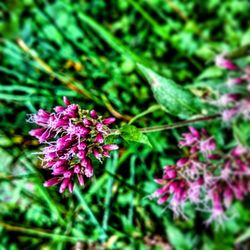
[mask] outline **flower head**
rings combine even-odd
[[[242,118],[245,120],[250,120],[250,97],[249,93],[250,87],[250,73],[249,66],[242,68],[238,66],[232,61],[226,58],[222,55],[218,55],[215,60],[215,64],[219,67],[224,68],[230,71],[235,71],[233,78],[231,72],[227,72],[231,74],[230,75],[223,89],[224,92],[226,89],[226,93],[218,93],[221,95],[217,101],[212,101],[211,103],[219,107],[221,111],[222,117],[225,122],[229,122],[233,119],[238,118]]]
[[[209,223],[215,220],[221,220],[225,219],[225,211],[230,206],[234,199],[242,200],[246,194],[250,192],[250,150],[241,146],[237,146],[230,151],[224,154],[217,150],[217,146],[214,138],[209,135],[207,131],[203,129],[200,131],[190,127],[188,133],[184,133],[179,145],[187,147],[189,153],[187,157],[181,158],[173,165],[164,167],[163,171],[163,175],[161,179],[155,179],[155,182],[162,186],[151,195],[158,199],[158,204],[162,204],[167,202],[169,207],[173,210],[176,215],[184,215],[184,207],[187,202],[194,204],[197,208],[210,213],[210,217],[207,222]]]
[[[75,179],[77,178],[80,185],[84,185],[84,177],[91,178],[94,173],[91,157],[94,157],[101,162],[102,162],[104,158],[109,157],[109,151],[118,149],[118,146],[114,144],[105,144],[105,139],[110,135],[111,131],[109,126],[116,121],[114,117],[103,119],[94,111],[83,110],[76,104],[71,104],[67,97],[63,98],[65,106],[58,106],[54,108],[54,112],[50,113],[42,109],[38,110],[37,114],[30,115],[28,121],[36,124],[40,127],[30,131],[30,135],[35,137],[46,146],[41,151],[42,157],[43,167],[49,169],[54,177],[45,182],[43,185],[47,187],[60,184],[60,192],[64,192],[67,187],[71,193],[74,187]]]

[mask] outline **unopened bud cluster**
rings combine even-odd
[[[106,137],[109,136],[111,131],[109,127],[116,119],[112,117],[104,119],[94,111],[83,110],[76,104],[71,104],[69,100],[64,96],[64,102],[65,106],[58,106],[54,108],[54,112],[50,113],[42,109],[39,110],[37,114],[30,115],[28,121],[39,125],[40,127],[30,131],[30,134],[38,139],[40,143],[46,145],[40,154],[42,154],[43,167],[52,171],[51,173],[54,177],[45,182],[44,186],[48,187],[49,186],[60,184],[60,192],[64,192],[67,187],[71,193],[74,187],[75,179],[76,177],[81,185],[84,185],[84,176],[89,178],[93,176],[92,156],[101,162],[105,157],[109,157],[109,152],[112,150],[117,150],[118,146],[114,144],[105,144]]]

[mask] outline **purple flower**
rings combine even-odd
[[[223,90],[223,94],[219,97],[217,101],[211,101],[211,104],[219,106],[222,117],[224,122],[229,122],[233,119],[238,118],[242,118],[245,120],[250,120],[250,97],[249,93],[250,87],[250,73],[249,66],[247,66],[243,69],[239,67],[230,60],[225,59],[223,55],[216,56],[215,62],[217,66],[230,70],[237,70],[234,77],[228,79]],[[228,91],[225,94],[224,90],[228,90]],[[237,85],[241,85],[238,88]],[[241,90],[245,90],[245,94],[243,91]],[[230,74],[231,76],[231,71]]]
[[[87,163],[85,166],[85,173],[86,177],[90,178],[91,177],[93,176],[93,168],[89,159],[88,158]]]
[[[216,220],[219,224],[220,223],[225,219],[224,210],[220,194],[217,190],[213,190],[215,191],[211,192],[210,198],[212,201],[212,207],[211,214],[210,218],[205,222],[208,224]]]
[[[185,164],[190,160],[187,158],[180,158],[177,162],[176,164],[178,168],[179,166],[180,168],[184,166],[185,166]]]
[[[64,192],[67,187],[68,187],[70,182],[70,178],[64,178],[60,186],[59,192],[62,193]],[[73,191],[71,190],[69,189],[69,191]]]
[[[199,132],[194,128],[193,127],[189,127],[190,132],[189,133],[185,133],[183,134],[183,138],[179,143],[180,146],[194,146],[198,140],[199,140],[200,136]]]
[[[57,113],[61,113],[65,111],[66,107],[60,106],[56,106],[54,109],[55,112]]]
[[[109,125],[115,122],[116,119],[113,117],[109,117],[111,118],[107,118],[103,120],[103,124],[105,125]]]
[[[159,205],[161,205],[166,202],[169,197],[169,196],[170,195],[166,194],[162,196],[157,200],[159,201],[157,201]]]
[[[223,95],[222,95],[219,100],[218,103],[223,106],[226,106],[233,102],[234,102],[238,101],[241,97],[241,95],[236,93],[231,93]]]
[[[228,188],[227,186],[223,193],[224,199],[224,204],[225,208],[229,208],[231,205],[234,198],[234,196],[232,188],[228,186]]]
[[[102,162],[104,158],[109,157],[109,151],[118,149],[118,146],[114,144],[105,144],[105,140],[112,132],[109,127],[115,120],[115,118],[107,118],[103,120],[95,111],[82,110],[77,104],[72,104],[65,96],[63,100],[66,107],[62,106],[58,106],[54,108],[54,114],[40,109],[37,114],[31,115],[27,121],[35,123],[41,127],[39,127],[30,131],[30,135],[36,137],[40,143],[44,143],[45,147],[43,148],[41,153],[43,156],[43,166],[51,171],[52,176],[56,176],[43,183],[47,187],[60,184],[60,191],[61,193],[68,189],[71,193],[74,188],[75,179],[78,179],[79,185],[84,185],[84,177],[89,178],[93,176],[94,172],[91,156],[92,155],[101,162]]]
[[[108,151],[117,150],[119,147],[115,144],[106,144],[102,146],[103,150]]]
[[[56,185],[62,180],[62,177],[54,177],[54,178],[47,180],[49,181],[44,182],[44,186],[47,187],[51,186]]]
[[[36,137],[38,140],[46,130],[45,128],[37,128],[32,130],[29,132],[30,135]]]
[[[222,119],[226,122],[230,121],[230,120],[238,114],[239,109],[235,107],[236,108],[233,108],[223,111],[222,115]]]
[[[171,179],[176,178],[177,174],[177,172],[174,166],[165,166],[164,169],[164,174],[163,179]]]
[[[71,104],[67,97],[65,96],[64,95],[63,100],[65,105],[68,106]]]
[[[83,121],[84,126],[87,127],[91,126],[92,125],[92,121],[90,119],[84,118]]]
[[[232,155],[235,157],[240,157],[242,155],[247,153],[249,151],[244,147],[239,145],[232,150]]]
[[[97,112],[95,110],[91,110],[90,113],[91,118],[95,118],[94,119],[98,118]]]
[[[98,149],[93,149],[93,154],[97,160],[98,159],[100,162],[102,158],[102,155],[99,151]]]
[[[243,100],[242,100],[240,105],[239,108],[239,113],[242,114],[243,119],[245,120],[249,120],[250,118],[250,94],[248,97]]]
[[[235,87],[233,86],[238,85],[245,81],[245,79],[240,77],[236,78],[229,78],[226,83],[228,87]]]
[[[212,151],[216,149],[216,144],[214,139],[210,137],[211,138],[209,138],[205,140],[201,140],[200,143],[200,151],[203,152],[207,152]]]
[[[218,55],[215,60],[216,67],[217,65],[218,67],[230,70],[238,70],[237,64],[236,66],[231,60],[225,58],[223,54],[219,55]]]
[[[250,150],[242,146],[238,146],[227,152],[218,151],[215,139],[205,130],[198,131],[190,126],[188,133],[184,133],[180,145],[186,147],[188,151],[188,156],[181,158],[173,165],[164,167],[163,175],[161,179],[157,178],[155,182],[162,186],[152,194],[152,197],[158,199],[158,204],[168,203],[168,207],[172,209],[175,214],[185,217],[185,205],[192,202],[197,208],[208,212],[210,216],[207,221],[208,224],[215,220],[222,222],[225,218],[225,212],[230,206],[235,199],[242,200],[250,190]]]
[[[94,142],[99,143],[103,143],[104,141],[104,139],[102,133],[98,133],[95,139],[94,138]]]

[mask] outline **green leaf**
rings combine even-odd
[[[238,122],[240,123],[235,123],[233,127],[234,136],[237,141],[243,146],[249,147],[250,149],[250,126],[249,122]]]
[[[170,244],[177,250],[184,250],[193,249],[193,246],[195,245],[196,237],[195,239],[191,233],[188,233],[184,234],[180,229],[175,226],[172,225],[168,222],[167,221],[166,231]]]
[[[108,135],[110,136],[106,137],[105,142],[108,144],[117,144],[117,138],[118,140],[117,135]]]
[[[250,237],[250,228],[247,228],[245,232],[239,236],[236,240],[236,243],[240,243],[249,239]]]
[[[148,137],[144,134],[136,127],[132,125],[125,125],[120,129],[121,134],[120,134],[123,139],[127,141],[132,141],[140,143],[146,144],[151,147],[152,147],[151,143],[149,141]]]
[[[219,68],[215,66],[211,66],[211,67],[206,68],[198,77],[197,79],[199,80],[208,79],[215,78],[219,78],[223,76],[223,71]]]
[[[163,77],[157,74],[151,70],[139,64],[138,65],[139,69],[144,75],[150,84],[156,100],[162,107],[165,111],[179,117],[186,118],[195,114],[201,114],[201,108],[202,104],[200,100],[188,90],[182,87],[171,80]]]

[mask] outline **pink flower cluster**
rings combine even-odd
[[[71,193],[74,187],[75,177],[77,177],[80,185],[84,185],[84,176],[89,178],[93,176],[93,168],[91,158],[92,155],[101,162],[105,157],[109,157],[109,151],[118,149],[118,146],[114,144],[105,144],[105,138],[110,135],[111,131],[109,127],[116,119],[112,117],[104,119],[94,111],[83,110],[76,104],[71,104],[68,99],[64,97],[65,106],[58,106],[54,108],[54,112],[50,113],[42,109],[41,109],[35,114],[30,115],[28,121],[39,125],[40,127],[30,131],[30,135],[35,137],[42,143],[46,145],[40,154],[42,154],[43,167],[47,168],[52,171],[53,178],[50,179],[44,183],[45,187],[56,185],[60,183],[60,192],[62,193],[67,187]]]
[[[187,157],[179,159],[176,164],[164,167],[163,177],[154,181],[163,186],[155,191],[151,197],[158,198],[158,204],[162,204],[168,201],[168,206],[173,210],[176,215],[181,215],[185,217],[184,209],[187,202],[195,204],[196,208],[210,213],[210,217],[207,222],[209,223],[216,220],[225,218],[225,212],[230,206],[234,199],[241,200],[250,192],[250,150],[241,146],[237,146],[227,153],[220,152],[213,137],[209,136],[208,132],[203,129],[200,132],[191,126],[188,133],[184,133],[182,140],[178,143],[182,147],[187,147],[188,151]]]
[[[219,67],[226,69],[230,72],[227,72],[235,76],[229,78],[226,83],[227,93],[222,95],[216,103],[218,105],[222,108],[222,117],[224,121],[229,121],[236,117],[242,117],[246,120],[250,120],[250,93],[249,95],[250,89],[250,65],[242,69],[230,60],[225,58],[222,54],[216,57],[215,64]]]

